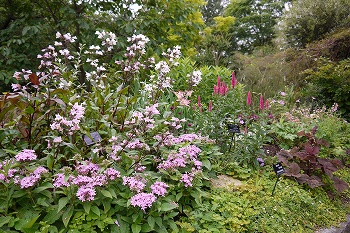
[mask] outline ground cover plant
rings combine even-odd
[[[285,92],[276,93],[279,99],[266,99],[263,94],[247,90],[243,83],[238,83],[234,72],[222,68],[198,67],[189,60],[180,58],[181,48],[177,46],[170,48],[157,58],[149,57],[147,51],[148,38],[143,35],[133,35],[127,38],[128,45],[124,48],[113,33],[99,30],[95,35],[101,44],[81,45],[81,53],[69,52],[76,38],[70,34],[57,33],[54,45],[50,45],[39,54],[40,64],[38,71],[22,70],[15,73],[14,78],[23,80],[26,85],[12,84],[13,92],[6,94],[0,103],[0,182],[0,230],[8,232],[184,232],[278,232],[282,224],[288,227],[283,232],[307,232],[315,229],[320,221],[325,225],[333,224],[343,219],[347,209],[341,208],[339,199],[329,200],[322,188],[313,190],[284,178],[278,183],[276,196],[271,197],[271,191],[276,178],[270,166],[277,162],[277,157],[264,154],[263,145],[283,145],[286,151],[299,140],[290,130],[298,123],[286,120],[292,116],[285,111],[295,104]],[[245,182],[244,186],[228,190],[213,189],[210,181],[218,174],[228,174]],[[324,150],[320,156],[329,157],[345,157],[347,142],[333,141],[338,149]],[[125,48],[124,56],[108,67],[103,62],[103,56]],[[334,119],[332,114],[313,122],[321,125],[319,135],[330,135],[323,119]],[[331,170],[336,174],[345,181],[349,182],[348,172]],[[304,126],[307,131],[310,123],[305,116],[299,116]],[[240,131],[233,134],[229,129],[229,125],[236,125]],[[343,129],[349,130],[348,123],[344,123]],[[311,214],[302,213],[306,207]]]

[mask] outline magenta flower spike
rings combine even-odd
[[[199,96],[198,94],[198,106],[200,109],[201,105],[200,94]]]
[[[237,82],[234,71],[232,72],[231,85],[233,89],[236,85],[237,83]]]
[[[269,109],[269,103],[268,99],[266,99],[265,104],[265,108],[268,109]]]
[[[212,101],[210,101],[209,104],[208,111],[211,112],[212,110]]]
[[[250,91],[248,91],[247,98],[247,105],[250,106],[252,102],[251,101],[251,95]]]
[[[260,109],[260,110],[264,110],[264,103],[263,96],[261,93],[260,98],[260,103],[259,101],[260,107],[259,105]]]
[[[217,86],[219,89],[221,85],[220,76],[218,76],[217,81]]]

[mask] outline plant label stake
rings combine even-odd
[[[274,192],[278,181],[280,176],[285,172],[285,171],[281,163],[276,163],[278,164],[274,164],[273,167],[274,170],[277,176],[277,177],[272,193],[272,197],[274,194]]]
[[[229,151],[230,151],[232,146],[232,142],[234,142],[234,148],[235,146],[235,135],[236,133],[240,133],[240,130],[238,125],[229,124],[227,125],[228,129],[228,132],[231,133],[232,133],[231,141]]]
[[[90,132],[91,138],[87,135],[83,135],[83,138],[87,146],[89,146],[101,141],[102,139],[98,132],[92,132],[91,134]]]

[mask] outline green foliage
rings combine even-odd
[[[233,48],[244,53],[247,52],[252,52],[256,48],[262,46],[271,45],[275,37],[274,28],[283,12],[284,4],[289,1],[283,0],[276,1],[270,0],[257,1],[255,0],[232,0],[225,10],[225,16],[232,16],[236,18],[235,24],[232,28],[233,36]]]
[[[290,66],[285,60],[286,55],[282,52],[277,52],[271,47],[263,47],[255,50],[253,54],[249,55],[236,52],[233,58],[234,64],[238,80],[246,85],[249,90],[256,93],[261,93],[267,98],[271,98],[275,96],[279,91],[284,91],[287,85],[289,87],[294,86],[294,84],[290,84],[285,78],[290,75],[292,71]]]
[[[224,6],[222,5],[222,1],[218,0],[207,0],[205,5],[201,7],[201,12],[203,16],[204,22],[205,22],[207,26],[211,26],[214,22],[214,17],[221,15],[223,15],[222,14],[224,10]]]
[[[343,163],[347,164],[348,160],[346,152],[350,147],[350,140],[348,136],[350,133],[350,127],[349,123],[336,116],[326,115],[319,120],[318,125],[319,127],[316,135],[318,138],[322,138],[329,142],[330,147],[322,149],[322,155],[331,158],[338,158],[344,161]]]
[[[350,72],[349,67],[350,63],[350,59],[343,60],[338,63],[326,60],[321,59],[318,65],[312,69],[305,71],[307,76],[306,80],[310,83],[305,87],[305,95],[310,95],[315,97],[320,102],[324,104],[328,107],[331,107],[335,102],[338,106],[339,112],[343,117],[350,119],[350,99],[349,95],[350,89]]]
[[[239,233],[248,232],[282,232],[286,233],[303,232],[315,232],[316,228],[321,227],[327,227],[338,223],[346,218],[346,210],[339,201],[332,201],[323,193],[318,190],[303,190],[292,181],[281,177],[277,185],[275,194],[271,197],[271,192],[276,179],[275,174],[271,171],[264,171],[262,170],[258,173],[253,173],[250,180],[241,186],[231,186],[227,189],[215,189],[211,192],[210,199],[206,201],[194,211],[189,214],[189,218],[183,219],[177,222],[182,232],[235,232]]]
[[[289,10],[283,15],[281,24],[280,25],[280,41],[283,41],[287,46],[300,48],[304,48],[309,43],[323,38],[328,33],[339,27],[346,25],[349,23],[348,13],[350,9],[350,3],[345,0],[329,0],[325,1],[321,0],[301,0],[299,1],[294,1],[289,6]]]
[[[195,58],[199,64],[206,65],[220,66],[224,67],[228,67],[232,66],[231,56],[233,55],[234,51],[232,48],[231,39],[232,35],[229,31],[233,24],[235,20],[235,18],[231,16],[226,17],[218,16],[213,18],[215,23],[210,27],[208,27],[203,30],[202,39],[196,47],[198,51],[198,54]]]

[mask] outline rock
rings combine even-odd
[[[225,188],[229,190],[231,190],[235,187],[243,185],[241,184],[243,183],[239,180],[238,180],[226,175],[220,175],[215,179],[211,179],[212,184],[214,188]]]

